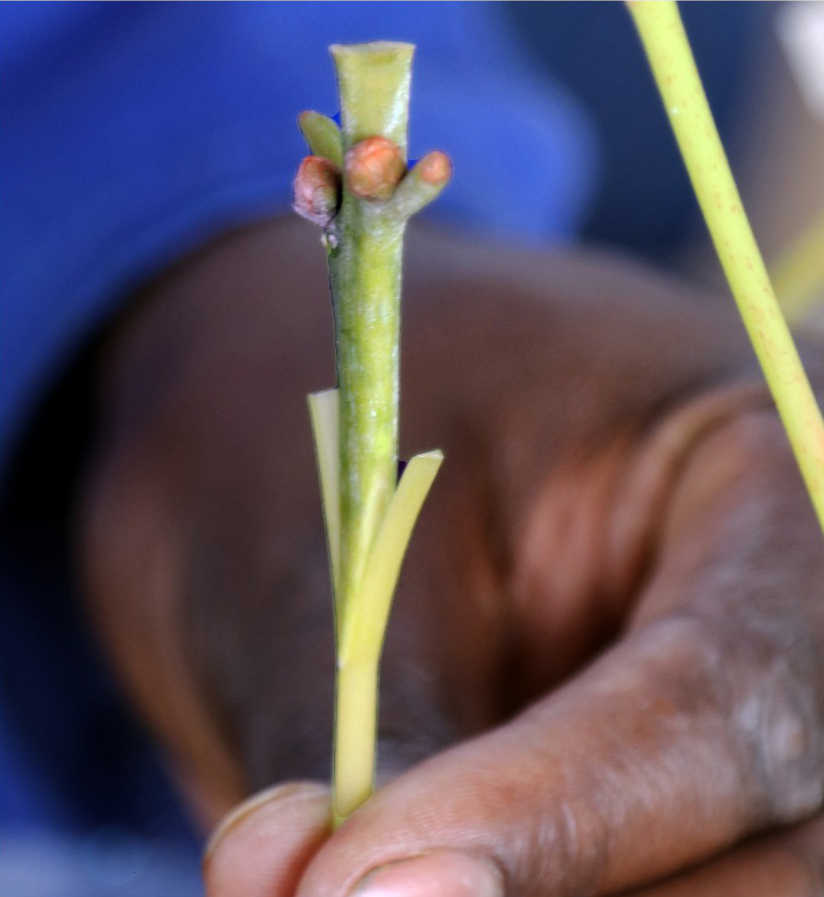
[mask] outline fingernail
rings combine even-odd
[[[291,782],[271,787],[254,795],[239,805],[225,817],[221,821],[210,837],[204,852],[203,861],[206,865],[219,845],[231,831],[235,830],[247,817],[266,804],[286,801],[292,799],[300,799],[313,798],[327,790],[322,786],[304,782]]]
[[[503,897],[502,877],[498,869],[487,861],[456,853],[432,853],[412,859],[386,865],[371,872],[361,881],[352,893],[351,897],[431,897],[436,894],[440,897]]]

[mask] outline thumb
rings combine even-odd
[[[583,675],[506,726],[433,757],[388,784],[351,817],[314,855],[301,879],[297,897],[416,897],[435,893],[450,897],[497,897],[506,893],[529,897],[608,893],[655,880],[724,849],[765,820],[759,817],[760,798],[725,721],[734,708],[718,706],[710,687],[712,663],[702,663],[702,637],[696,641],[690,627],[668,626],[617,647]]]
[[[222,821],[213,834],[206,849],[203,866],[206,894],[210,897],[292,897],[305,867],[327,837],[330,829],[330,796],[328,788],[319,784],[299,782],[281,785],[257,794],[239,806]]]

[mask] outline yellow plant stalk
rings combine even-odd
[[[786,322],[777,301],[739,195],[704,92],[675,0],[629,0],[627,5],[634,20],[710,234],[742,318],[776,404],[821,525],[824,531],[824,422]]]

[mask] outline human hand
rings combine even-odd
[[[747,894],[781,874],[793,889],[762,891],[804,897],[820,888],[820,852],[801,852],[790,870],[780,840],[733,850],[744,837],[806,819],[822,802],[822,540],[790,454],[732,313],[616,261],[533,258],[419,235],[409,246],[401,442],[409,452],[440,446],[448,458],[419,524],[402,576],[382,667],[381,790],[333,836],[327,831],[328,795],[319,785],[291,785],[224,829],[206,864],[209,895],[345,895],[367,874],[389,894],[387,876],[407,871],[408,894],[602,895],[659,882],[649,896],[712,892],[743,875]],[[332,383],[331,332],[320,254],[302,226],[277,223],[233,236],[192,259],[153,288],[112,342],[101,414],[104,427],[88,487],[81,544],[92,611],[127,686],[179,763],[185,785],[209,821],[250,791],[286,779],[327,778],[332,676],[331,609],[305,394]],[[713,857],[700,892],[664,878]],[[774,835],[785,843],[808,844],[816,830],[809,825]],[[486,876],[461,889],[449,876]]]

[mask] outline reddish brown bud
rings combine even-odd
[[[339,168],[326,158],[310,155],[303,159],[294,180],[294,197],[293,208],[299,215],[324,228],[330,224],[336,213],[340,203],[341,175]]]
[[[451,160],[447,154],[438,150],[427,153],[417,164],[416,169],[419,173],[422,180],[427,183],[433,185],[445,184],[450,179],[452,172],[452,165]]]
[[[353,146],[345,156],[345,169],[347,186],[353,194],[362,199],[371,200],[386,200],[391,197],[398,183],[405,173],[406,165],[401,149],[393,142],[382,136],[375,136],[363,140]]]

